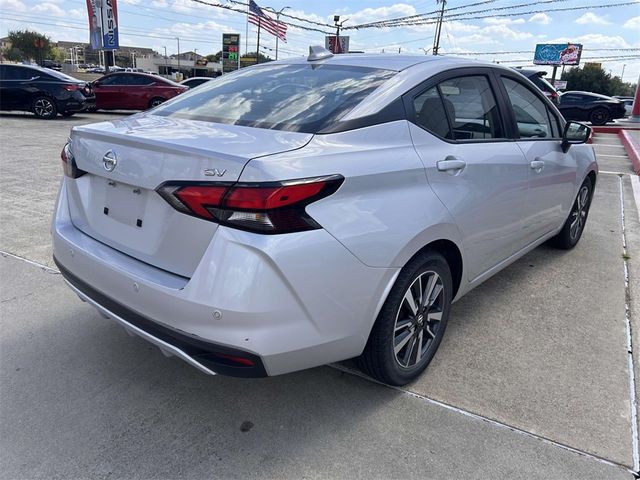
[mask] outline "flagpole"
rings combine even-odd
[[[258,17],[258,27],[257,38],[256,57],[256,64],[259,63],[259,51],[260,39],[261,19],[262,18]]]
[[[247,13],[246,17],[245,36],[245,55],[249,54],[248,53],[248,37],[249,11],[249,5],[247,2]],[[240,55],[238,55],[239,60],[240,59]]]

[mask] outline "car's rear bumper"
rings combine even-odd
[[[276,375],[358,356],[363,349],[375,317],[399,269],[372,268],[365,266],[324,230],[272,236],[258,235],[220,227],[191,278],[181,277],[136,260],[86,235],[74,226],[69,215],[65,182],[74,180],[64,178],[59,195],[52,227],[54,257],[65,279],[79,295],[128,329],[205,371],[242,376]],[[254,365],[238,364],[238,358],[248,360]]]

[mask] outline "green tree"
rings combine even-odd
[[[610,96],[617,95],[633,95],[635,88],[632,84],[627,83],[623,83],[619,77],[613,77],[600,67],[594,66],[585,66],[582,68],[572,68],[566,71],[562,74],[561,79],[567,81],[567,90],[574,90],[592,92]]]
[[[213,54],[206,55],[206,57],[205,57],[208,62],[216,62],[214,63],[220,62],[221,57],[222,55],[222,51],[218,51],[217,53]]]
[[[11,48],[6,54],[7,59],[15,61],[28,61],[35,60],[39,62],[45,59],[50,59],[52,56],[52,46],[49,37],[34,31],[27,30],[9,31],[8,39],[11,43]],[[42,41],[42,48],[38,48],[37,44]]]
[[[263,63],[273,61],[273,59],[267,55],[260,53],[259,56],[259,63]],[[256,55],[256,52],[248,52],[246,53],[241,55],[241,60],[244,59],[251,59],[251,58],[255,59]],[[245,62],[240,62],[243,63]]]

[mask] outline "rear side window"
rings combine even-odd
[[[510,78],[502,77],[502,81],[506,91],[513,110],[519,134],[521,138],[553,138],[558,136],[557,122],[554,129],[553,127],[554,117],[540,98],[526,86]]]
[[[446,139],[459,140],[481,140],[505,138],[504,132],[495,98],[487,78],[482,75],[474,75],[454,78],[446,80],[415,98],[414,105],[416,116],[416,123],[432,133]]]
[[[416,115],[416,123],[430,132],[447,139],[453,139],[453,135],[450,126],[450,118],[454,116],[452,110],[447,115],[445,104],[440,95],[437,86],[432,88],[417,96],[414,101],[414,107]],[[447,101],[447,106],[451,109],[451,103]]]
[[[26,67],[15,66],[11,65],[3,65],[3,74],[2,78],[5,80],[28,80],[32,78],[41,75],[37,70]]]
[[[212,122],[281,130],[315,133],[332,124],[354,107],[395,73],[388,70],[351,66],[304,64],[288,65],[278,64],[252,67],[219,77],[192,91],[184,94],[153,111],[155,115],[170,116]]]

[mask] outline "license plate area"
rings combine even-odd
[[[143,225],[143,219],[147,204],[148,196],[148,191],[139,187],[123,183],[119,183],[112,180],[107,180],[105,187],[104,205],[102,213],[112,219],[120,223],[130,226],[141,228]]]

